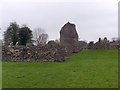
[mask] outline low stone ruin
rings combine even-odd
[[[100,50],[110,49],[110,43],[108,42],[96,42],[94,45],[94,49],[102,49]]]
[[[61,62],[65,61],[66,53],[66,51],[64,47],[60,46],[60,45],[55,43],[54,41],[50,41],[49,43],[44,46],[17,46],[7,47],[3,47],[2,52],[3,56],[2,60],[5,61],[15,61],[13,62],[18,61],[36,61],[36,62],[40,61],[47,62],[45,61],[50,62]]]
[[[92,49],[106,50],[107,49],[119,49],[119,41],[111,41],[110,43],[109,39],[108,41],[106,37],[102,40],[99,39],[97,43],[96,41],[95,45],[94,43]]]
[[[110,42],[110,48],[113,49],[120,49],[120,41],[114,41]]]

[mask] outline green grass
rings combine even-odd
[[[3,73],[2,82],[3,88],[117,88],[118,86],[118,51],[116,50],[86,50],[76,54],[75,54],[66,59],[66,61],[64,62],[3,62]]]
[[[2,89],[2,62],[0,60],[0,89]]]

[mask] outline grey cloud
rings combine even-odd
[[[46,31],[49,35],[49,39],[54,39],[59,38],[59,32],[61,27],[68,21],[69,21],[75,24],[81,40],[85,40],[89,41],[90,40],[94,40],[96,41],[99,37],[104,36],[106,36],[111,39],[112,37],[116,37],[118,32],[117,29],[117,6],[111,5],[113,4],[95,3],[63,3],[65,2],[60,3],[56,3],[52,2],[54,3],[14,3],[8,4],[10,3],[4,4],[3,13],[2,11],[3,17],[3,28],[5,29],[9,22],[14,21],[14,20],[18,22],[18,24],[26,24],[32,28],[33,29],[37,27],[40,27],[46,30]]]

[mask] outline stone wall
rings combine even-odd
[[[119,49],[120,41],[111,41],[110,43],[110,41],[106,39],[106,40],[99,41],[97,42],[93,45],[93,49],[98,49],[102,50],[111,49]]]
[[[8,47],[4,46],[2,49],[2,61],[16,61],[14,62],[19,61],[35,61],[39,62],[37,61],[46,62],[61,62],[65,61],[65,58],[67,54],[66,55],[66,51],[64,47],[60,46],[61,45],[54,43],[56,42],[50,41],[49,43],[43,46],[14,46]]]

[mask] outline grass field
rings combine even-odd
[[[0,60],[0,89],[2,89],[2,62]]]
[[[118,51],[116,50],[86,50],[76,54],[75,54],[66,59],[66,61],[64,62],[3,62],[2,65],[3,70],[2,85],[3,88],[117,88],[118,86]]]

